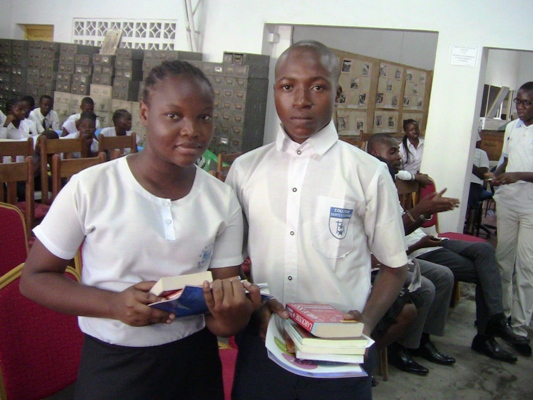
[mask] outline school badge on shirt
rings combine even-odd
[[[335,207],[331,207],[330,209],[329,226],[330,232],[334,237],[338,239],[342,239],[346,236],[347,232],[348,226],[349,221],[353,213],[353,210],[349,209]]]

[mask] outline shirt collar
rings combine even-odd
[[[517,128],[525,127],[525,126],[524,122],[520,119],[518,119],[518,121],[516,125],[514,126]]]
[[[286,152],[290,149],[292,149],[296,146],[297,150],[310,154],[315,154],[320,156],[326,153],[338,140],[338,135],[335,127],[333,121],[329,121],[331,122],[321,130],[317,132],[301,144],[292,141],[292,140],[285,131],[282,124],[280,123],[276,140],[276,147],[278,151]]]

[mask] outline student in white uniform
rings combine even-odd
[[[4,139],[23,140],[29,137],[34,137],[34,143],[37,136],[37,132],[31,130],[31,126],[26,122],[26,107],[24,103],[17,99],[7,101],[6,108],[7,115],[0,129],[0,139]]]
[[[503,162],[495,172],[495,178],[492,184],[499,187],[494,195],[497,205],[497,223],[498,241],[496,254],[500,267],[504,293],[504,307],[506,314],[511,317],[511,325],[515,333],[526,339],[533,312],[533,82],[527,82],[520,88],[514,101],[519,119],[509,123],[506,127],[502,152]],[[531,356],[532,349],[528,342],[514,346],[523,356]]]
[[[295,43],[279,57],[275,71],[274,93],[277,112],[281,121],[276,142],[244,154],[233,163],[226,181],[237,193],[249,226],[247,250],[252,262],[251,272],[255,282],[268,282],[270,292],[280,301],[263,308],[257,317],[270,315],[271,309],[287,319],[288,314],[282,305],[291,302],[310,302],[327,303],[365,322],[364,332],[368,335],[398,296],[405,280],[407,259],[396,190],[385,165],[356,147],[340,141],[331,117],[339,91],[338,80],[340,75],[338,58],[323,44],[313,41]],[[238,339],[239,350],[232,399],[371,399],[371,378],[317,379],[295,375],[283,369],[269,359],[262,338],[262,323],[253,321]],[[380,277],[370,291],[371,253],[382,263]],[[370,348],[364,367],[370,372],[376,360],[375,348]]]
[[[48,95],[42,95],[39,101],[39,107],[34,109],[30,112],[29,119],[35,122],[36,125],[41,127],[46,130],[48,129],[57,130],[61,129],[58,114],[53,109],[54,102],[52,97]]]
[[[260,305],[260,294],[257,286],[227,278],[238,275],[242,257],[242,213],[232,189],[196,166],[195,161],[206,149],[213,135],[214,93],[208,79],[199,69],[183,61],[166,61],[153,70],[147,79],[141,110],[141,121],[147,128],[146,146],[143,151],[89,168],[74,176],[58,195],[45,219],[35,230],[37,238],[24,268],[21,283],[22,293],[46,306],[61,312],[79,315],[80,328],[86,336],[76,387],[76,399],[224,399],[217,336],[232,336],[245,326],[254,308]],[[164,276],[182,275],[211,269],[215,280],[211,286],[205,281],[202,289],[211,314],[175,319],[174,315],[146,306],[160,298],[149,292],[155,281]],[[62,275],[69,261],[83,242],[82,284],[76,283]]]
[[[103,128],[98,136],[102,135],[107,137],[116,136],[131,136],[132,132],[131,130],[132,126],[132,117],[131,113],[124,109],[117,109],[113,114],[112,118],[114,127]],[[139,136],[136,136],[136,143],[138,144],[140,140]],[[130,153],[131,149],[125,149],[125,154]]]
[[[86,157],[93,157],[97,155],[98,151],[98,142],[95,137],[96,127],[96,122],[97,118],[95,114],[89,111],[90,112],[83,112],[80,117],[80,118],[75,121],[76,131],[69,134],[60,138],[61,139],[72,139],[83,138],[85,147],[87,151]],[[81,153],[72,153],[73,158],[78,158],[82,157]]]
[[[419,173],[424,149],[424,139],[420,136],[419,123],[412,119],[408,119],[403,122],[403,129],[405,133],[400,145],[400,152],[403,163],[403,170],[415,175]]]
[[[80,117],[82,113],[90,111],[94,113],[94,100],[90,97],[85,97],[81,100],[80,107],[81,112],[72,115],[68,117],[65,121],[62,126],[62,132],[61,136],[65,136],[76,131],[76,122]],[[101,128],[100,122],[97,118],[96,123],[96,130]]]

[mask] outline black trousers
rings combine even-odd
[[[159,346],[143,347],[127,347],[108,344],[87,335],[85,337],[75,395],[75,400],[129,400],[156,400],[191,399],[224,400],[221,365],[218,353],[217,338],[206,329],[183,339]]]

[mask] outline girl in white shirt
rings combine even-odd
[[[132,117],[131,113],[124,109],[119,109],[114,112],[112,117],[114,126],[112,127],[103,128],[99,134],[107,137],[112,136],[131,136],[132,132],[131,130],[132,126]],[[125,149],[123,153],[128,154],[132,151],[129,149]],[[136,136],[136,141],[138,145],[140,139],[139,136]]]
[[[74,176],[58,195],[45,219],[35,230],[37,239],[26,262],[21,281],[21,293],[56,311],[78,315],[85,340],[76,387],[76,399],[224,399],[217,336],[232,336],[246,325],[253,310],[260,305],[260,294],[257,286],[226,278],[238,275],[242,257],[242,211],[232,189],[196,166],[195,162],[205,151],[213,135],[214,93],[208,79],[199,69],[184,61],[166,61],[153,69],[146,80],[140,112],[141,123],[147,128],[146,146],[143,151],[89,168]],[[209,270],[213,273],[214,283],[203,282],[203,292],[210,314],[175,319],[174,315],[147,306],[161,298],[149,292],[155,281],[163,276],[186,274]],[[63,273],[82,242],[82,285],[66,278]]]
[[[408,171],[412,174],[416,174],[419,172],[423,154],[424,143],[424,139],[420,136],[420,132],[418,122],[412,119],[408,119],[403,122],[403,129],[405,134],[400,145],[400,153],[402,158],[403,164],[402,170]]]

